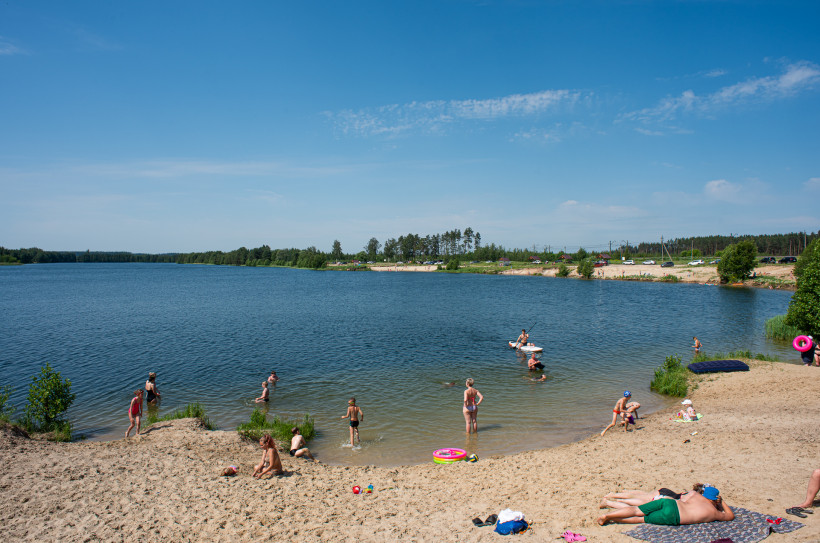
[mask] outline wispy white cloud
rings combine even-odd
[[[804,188],[808,189],[809,190],[820,190],[820,177],[814,177],[816,178],[811,178],[807,180],[804,184]]]
[[[788,65],[780,75],[752,78],[720,89],[711,94],[699,95],[692,90],[686,90],[678,96],[666,97],[654,106],[622,115],[618,120],[625,121],[635,121],[643,123],[663,123],[687,114],[712,115],[724,110],[741,105],[754,102],[763,103],[791,97],[815,87],[820,81],[820,67],[811,62],[803,61]]]
[[[515,94],[498,98],[416,102],[389,105],[356,111],[350,110],[325,113],[343,134],[360,136],[393,135],[415,130],[434,132],[443,130],[445,126],[458,122],[475,121],[491,121],[509,118],[528,118],[570,107],[582,97],[579,92],[564,90],[548,90],[529,94]]]
[[[721,69],[713,69],[704,73],[703,76],[709,78],[715,78],[727,75],[728,71]]]
[[[12,41],[7,38],[0,36],[0,56],[9,56],[22,54],[26,54],[25,50],[11,42]]]

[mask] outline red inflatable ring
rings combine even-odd
[[[809,337],[804,335],[801,335],[794,338],[793,342],[793,346],[797,351],[802,352],[807,352],[812,346],[812,341]]]

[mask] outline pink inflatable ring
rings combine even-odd
[[[802,352],[807,352],[812,346],[812,340],[808,337],[804,335],[801,335],[794,338],[793,342],[793,346],[797,351]]]
[[[445,448],[436,450],[433,454],[435,463],[450,463],[460,461],[465,459],[467,455],[466,451],[456,448]]]

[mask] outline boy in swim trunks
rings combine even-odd
[[[626,418],[626,404],[631,397],[631,393],[628,390],[624,392],[624,396],[617,401],[613,409],[613,413],[612,422],[600,433],[603,437],[608,429],[616,425],[619,415],[624,423],[625,432],[629,427],[625,424]]]
[[[306,456],[315,462],[319,462],[313,456],[307,447],[304,437],[302,436],[298,427],[293,427],[291,431],[293,435],[289,454],[294,457],[301,457]]]
[[[268,381],[264,381],[262,384],[263,388],[261,397],[255,399],[256,404],[257,403],[268,402],[269,400],[269,396]]]
[[[354,433],[356,438],[360,444],[359,432],[358,428],[360,420],[363,420],[363,413],[361,409],[356,406],[356,402],[355,397],[349,400],[348,404],[349,404],[346,415],[342,416],[341,419],[350,418],[350,436],[351,446],[354,446]]]

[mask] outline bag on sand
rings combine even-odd
[[[523,520],[512,520],[507,522],[499,522],[496,526],[495,531],[500,534],[503,535],[517,534],[524,531],[528,528],[528,523]]]

